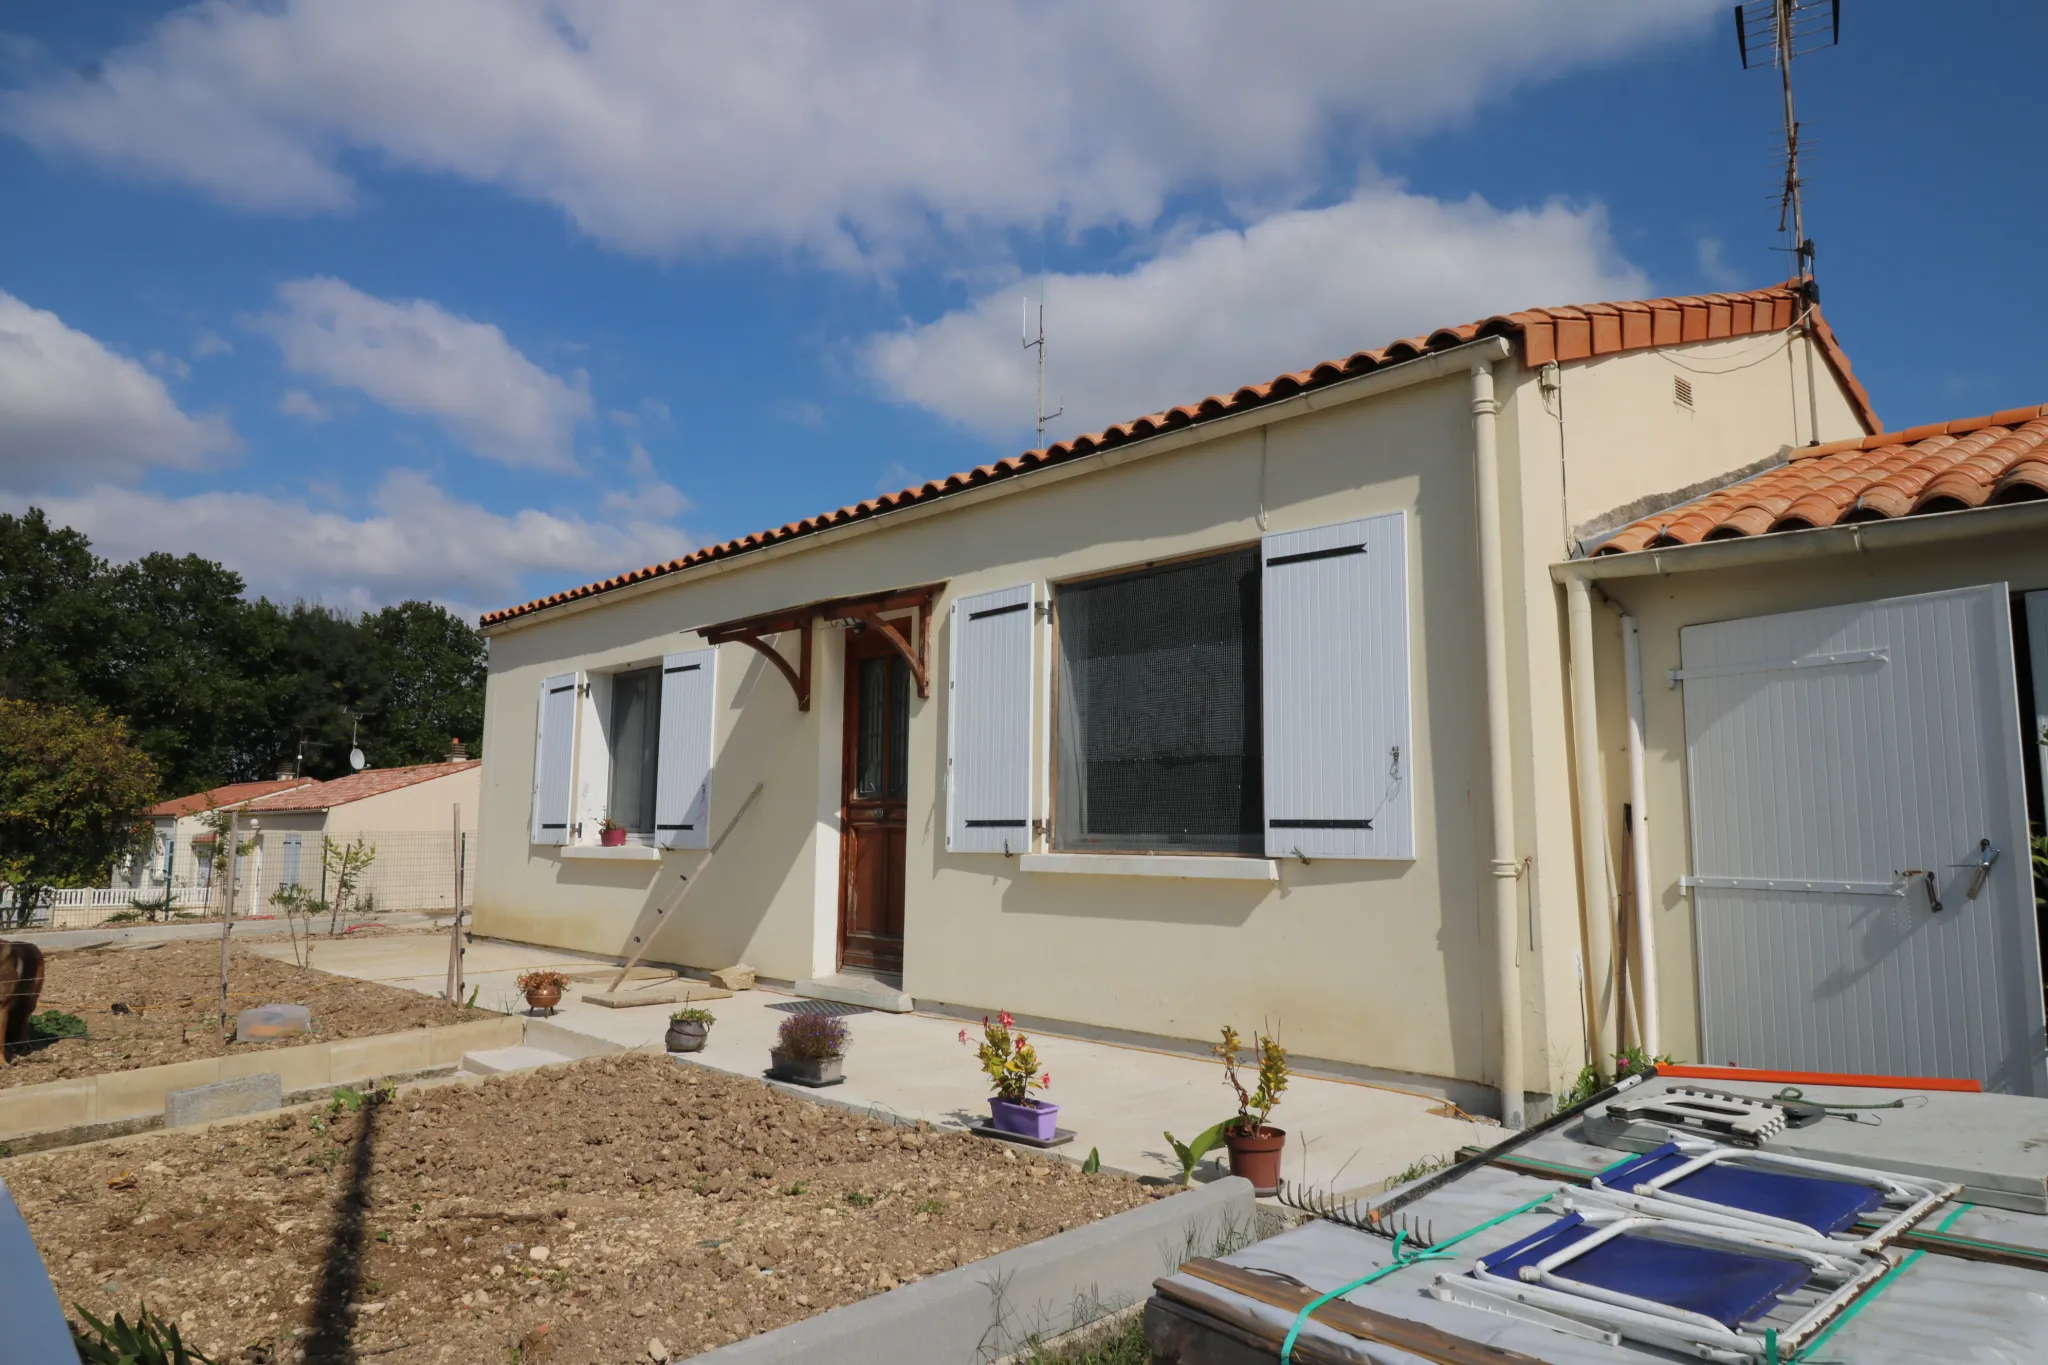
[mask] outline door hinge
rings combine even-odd
[[[1033,602],[1033,608],[1035,619],[1042,621],[1050,621],[1053,615],[1053,604],[1051,600]]]

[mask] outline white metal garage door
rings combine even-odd
[[[2001,585],[1689,627],[1681,631],[1703,1052],[1708,1063],[1792,1069],[1977,1078],[1993,1089],[2047,1094],[2041,974],[2028,852],[2022,756],[2007,589]],[[1981,852],[1997,854],[1972,897]]]

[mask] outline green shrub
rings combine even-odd
[[[182,1341],[176,1323],[159,1318],[144,1305],[140,1309],[137,1322],[130,1326],[118,1312],[111,1327],[80,1306],[74,1305],[85,1325],[71,1322],[73,1342],[83,1365],[216,1365],[211,1359]]]
[[[84,1020],[78,1016],[55,1009],[48,1009],[31,1016],[29,1023],[31,1037],[53,1040],[87,1036],[87,1026]]]

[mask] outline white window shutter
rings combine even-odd
[[[950,852],[1024,853],[1031,847],[1032,658],[1036,616],[1031,584],[958,599],[951,608],[949,689],[946,846]]]
[[[667,655],[662,662],[656,792],[656,842],[665,848],[700,849],[709,847],[709,792],[714,718],[716,649],[708,648]]]
[[[532,844],[569,844],[575,727],[579,674],[571,673],[548,677],[540,686],[534,779],[531,836]]]
[[[1406,860],[1414,856],[1405,514],[1397,511],[1361,520],[1264,537],[1262,582],[1264,806],[1268,856]]]

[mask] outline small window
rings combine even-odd
[[[633,833],[653,834],[656,821],[656,779],[659,736],[660,667],[652,667],[614,674],[611,679],[611,712],[608,733],[611,760],[608,811],[610,818]]]
[[[1056,734],[1055,847],[1072,851],[1263,854],[1260,725],[1260,561],[1257,546],[1064,586],[1055,591],[1059,663]]]

